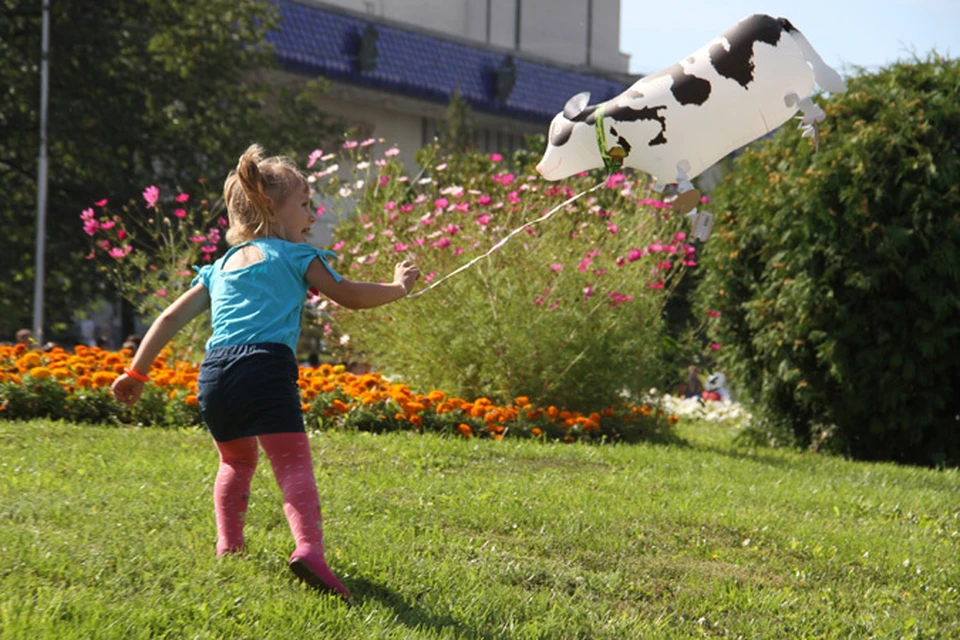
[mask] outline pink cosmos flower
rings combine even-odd
[[[397,205],[398,204],[394,201],[390,201],[386,203],[385,203],[383,207],[384,211],[391,211],[395,209]]]
[[[708,309],[705,314],[713,318],[717,318],[722,316],[722,313],[718,311]]]
[[[622,173],[617,172],[611,175],[606,182],[605,187],[609,189],[615,189],[620,187],[626,180],[626,176]]]
[[[479,197],[477,202],[481,206],[487,206],[492,202],[492,198],[488,195],[484,194]]]
[[[407,204],[401,205],[400,210],[401,213],[407,213],[411,212],[415,208],[415,204],[411,204]]]
[[[187,213],[184,209],[180,208],[179,208],[174,211],[174,216],[180,219],[182,219],[186,217]]]
[[[114,227],[116,223],[113,221],[108,221],[110,220],[103,222],[102,222],[100,226],[101,229],[110,229]]]
[[[447,237],[443,237],[430,244],[431,246],[442,250],[445,249],[451,245],[451,240]]]
[[[586,257],[579,263],[578,267],[578,271],[582,273],[587,271],[592,261],[592,258]]]
[[[659,281],[649,283],[646,285],[650,288],[657,289],[663,289],[664,285],[664,281],[662,280],[657,280]]]
[[[433,280],[434,280],[436,276],[436,272],[432,271],[424,277],[424,282],[425,284],[429,283]]]
[[[377,141],[373,138],[369,138],[360,143],[360,147],[366,147],[371,145],[375,143]]]
[[[345,246],[345,241],[341,240],[336,243],[332,246],[332,251],[337,251],[341,249]]]
[[[394,251],[398,253],[404,252],[408,250],[408,246],[405,244],[398,242],[394,244]]]
[[[150,185],[144,190],[142,195],[147,204],[145,207],[149,209],[155,207],[159,199],[159,188],[154,185]]]
[[[316,212],[316,216],[322,216],[325,212],[326,208],[326,204],[321,204],[317,207]]]
[[[381,186],[385,185],[389,183],[391,179],[391,175],[381,175],[378,179],[378,184]]]
[[[167,295],[167,290],[162,288],[157,290],[153,293],[154,296],[161,297],[166,297]]]
[[[384,152],[385,157],[392,157],[397,155],[400,153],[400,149],[396,147],[391,147]]]
[[[308,161],[305,168],[311,168],[316,162],[319,159],[323,156],[323,151],[318,149],[312,152],[309,156]]]
[[[632,262],[639,260],[644,254],[641,250],[635,248],[630,251],[627,256],[627,261]]]
[[[119,229],[121,230],[118,230],[117,235],[119,240],[123,240],[127,236],[127,232],[123,229]]]
[[[476,218],[476,222],[482,226],[487,226],[490,222],[491,218],[490,214],[485,213]]]
[[[493,153],[489,155],[489,158],[492,162],[497,163],[501,162],[503,158],[501,154],[499,153]]]
[[[439,198],[434,201],[434,207],[437,209],[445,209],[449,205],[449,201],[445,198]]]
[[[92,208],[87,208],[81,212],[80,216],[82,220],[94,219],[93,218],[95,214]]]
[[[357,147],[359,143],[353,140],[349,140],[344,142],[343,147],[345,149],[352,149]]]
[[[610,231],[612,234],[616,234],[618,231],[618,225],[612,223],[608,223],[607,227],[609,232]]]
[[[376,236],[376,234],[374,233],[370,233],[365,236],[364,240],[365,242],[369,242],[373,240]]]
[[[203,243],[207,241],[206,237],[204,236],[191,236],[190,238],[189,236],[189,241],[195,243]]]
[[[446,233],[452,236],[457,234],[461,229],[460,225],[451,224],[442,230]]]
[[[227,227],[229,223],[228,219],[224,216],[220,216],[217,221],[219,226],[222,227]]]
[[[99,207],[104,207],[108,204],[108,200],[106,199],[101,199],[103,200],[96,201],[94,204]]]
[[[454,256],[455,255],[461,255],[464,253],[464,249],[459,247],[457,247],[453,249]]]
[[[722,345],[718,343],[713,343],[709,346],[711,350],[716,351],[720,350],[722,347]]]
[[[188,201],[190,197],[187,193],[180,193],[175,198],[176,202],[180,203],[184,203]]]
[[[508,194],[508,201],[515,204],[521,202],[521,200],[518,194],[518,191],[513,191]]]
[[[594,288],[592,284],[588,284],[583,290],[583,296],[585,302],[587,300],[594,295]]]
[[[561,272],[563,268],[563,264],[561,263],[554,263],[550,265],[550,270],[555,273],[557,273]]]
[[[674,242],[681,242],[686,239],[687,235],[683,232],[679,232],[675,235],[674,240]]]

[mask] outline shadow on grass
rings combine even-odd
[[[364,577],[354,577],[346,581],[351,592],[352,599],[358,604],[375,601],[388,608],[393,610],[398,621],[413,630],[429,628],[438,633],[446,630],[455,632],[456,637],[482,638],[487,636],[479,631],[466,628],[450,615],[437,616],[406,602],[400,594],[385,585],[370,580]]]

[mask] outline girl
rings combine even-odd
[[[405,297],[419,276],[419,269],[407,260],[396,265],[393,284],[354,282],[340,277],[327,262],[330,252],[318,250],[304,240],[316,218],[310,207],[308,183],[291,160],[283,157],[264,158],[261,146],[251,145],[227,178],[223,190],[230,224],[225,238],[233,248],[213,264],[202,267],[189,289],[157,318],[143,339],[131,363],[112,386],[116,399],[131,406],[138,401],[155,357],[166,343],[194,317],[211,307],[213,329],[198,379],[198,398],[202,415],[219,451],[220,464],[213,492],[218,535],[217,555],[240,552],[244,547],[243,528],[251,481],[258,459],[258,441],[265,451],[283,495],[285,514],[297,545],[288,563],[292,571],[309,585],[348,598],[349,593],[328,567],[324,555],[319,499],[301,409],[295,352],[306,291],[311,285],[342,306],[353,309],[376,307]]]

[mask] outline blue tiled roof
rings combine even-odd
[[[375,22],[377,52],[376,69],[361,73],[358,61],[359,41],[370,21],[290,0],[274,0],[281,14],[279,29],[269,34],[268,40],[274,47],[280,63],[285,69],[446,104],[456,88],[472,107],[480,111],[538,122],[549,122],[571,96],[582,91],[590,91],[592,103],[603,101],[620,94],[629,85],[551,65],[515,57],[515,82],[506,100],[501,102],[495,98],[495,70],[504,63],[508,55]]]

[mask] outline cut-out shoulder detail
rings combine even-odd
[[[261,249],[251,244],[236,248],[221,267],[224,272],[234,271],[264,261],[264,255]]]

